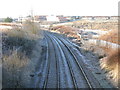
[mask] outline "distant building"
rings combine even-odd
[[[117,16],[111,16],[110,19],[113,20],[118,20],[120,18]]]
[[[109,20],[110,18],[110,16],[95,16],[93,17],[97,20]]]
[[[72,21],[73,20],[77,20],[80,19],[80,16],[71,16]]]
[[[65,18],[69,21],[73,20],[72,19],[72,16],[65,16]]]
[[[84,20],[90,20],[94,18],[91,16],[81,16],[81,19]]]
[[[62,16],[57,16],[60,22],[64,22],[69,21],[66,17]]]
[[[27,19],[28,21],[30,17],[19,17],[18,20],[18,22],[25,22]]]
[[[109,20],[113,18],[114,17],[109,16],[82,16],[82,19],[85,20]],[[116,18],[114,18],[114,19],[115,19]]]
[[[37,21],[46,21],[47,20],[46,16],[47,18],[47,15],[37,15],[39,16],[34,16],[34,20]]]
[[[50,15],[46,17],[47,19],[47,21],[52,22],[60,22],[59,18],[57,16],[53,15]]]

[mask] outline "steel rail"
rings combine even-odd
[[[50,66],[50,61],[52,60],[48,60],[48,66],[47,64],[48,68],[47,69],[47,76],[44,82],[43,88],[46,89],[47,87],[48,78],[49,74]],[[57,76],[57,88],[59,89],[60,84],[59,83],[59,72],[58,68],[59,70],[59,65],[57,61],[56,62],[56,67],[57,71],[56,69],[57,74],[56,72]],[[48,38],[47,34],[46,36],[45,36],[47,40]],[[50,58],[49,57],[48,53],[47,56],[48,58],[46,59]],[[52,45],[53,43],[51,39]],[[48,47],[49,49],[49,45],[48,43]],[[56,55],[55,53],[55,57],[56,59]],[[45,33],[45,32],[44,31],[44,33]],[[49,41],[48,40],[48,42],[49,42]]]
[[[56,67],[57,71],[56,69],[57,73],[57,87],[59,90],[60,84],[59,82],[60,82],[59,69],[59,61],[57,59],[57,55],[55,53],[56,63]],[[54,43],[51,38],[51,41],[54,47],[55,47]],[[47,36],[49,37],[48,34]],[[55,50],[55,49],[54,48],[54,50]]]
[[[71,64],[70,63],[67,59],[66,59],[68,66],[70,70],[70,72],[73,82],[74,88],[77,89],[78,88],[74,75]],[[56,42],[57,42],[54,38],[47,34],[50,38],[51,38]],[[59,49],[61,49],[60,46],[59,44]],[[57,43],[57,45],[58,45],[58,44]]]
[[[46,89],[47,86],[47,82],[48,82],[49,69],[50,69],[50,61],[48,60],[48,53],[49,53],[48,47],[49,48],[49,46],[47,41],[47,53],[46,53],[47,55],[46,55],[46,60],[48,60],[47,66],[48,68],[47,69],[46,72],[47,74],[46,74],[46,79],[44,80],[43,89]],[[46,37],[45,37],[46,38]],[[47,40],[47,39],[46,40]]]
[[[83,75],[90,89],[92,90],[93,87],[90,82],[86,74],[81,66],[78,61],[76,57],[69,47],[69,46],[64,43],[61,39],[56,37],[57,36],[54,36],[56,39],[61,41],[67,48],[73,56],[77,64]]]

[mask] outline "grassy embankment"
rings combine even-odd
[[[119,38],[120,34],[120,32],[118,30],[118,21],[112,20],[111,21],[107,20],[105,21],[96,21],[92,22],[86,21],[76,21],[73,23],[73,27],[81,28],[84,29],[88,29],[99,30],[108,31],[108,33],[99,37],[100,40],[104,40],[112,43],[120,44]],[[120,86],[120,84],[117,82],[120,82],[120,76],[118,72],[119,72],[120,68],[119,69],[120,63],[120,49],[116,48],[118,49],[113,49],[109,47],[99,47],[101,48],[105,51],[107,55],[106,57],[101,59],[100,62],[101,68],[105,69],[103,70],[107,70],[109,71],[108,76],[111,77],[111,81],[115,84]]]
[[[106,70],[110,70],[109,71],[108,75],[110,76],[112,81],[117,85],[120,86],[120,84],[117,82],[120,82],[120,74],[119,76],[120,67],[119,69],[120,63],[120,48],[114,49],[109,48],[105,47],[102,47],[107,53],[108,54],[107,57],[106,57],[102,59],[101,60],[101,67]],[[120,39],[119,37],[120,33],[119,34],[118,30],[113,30],[109,31],[106,35],[102,35],[99,39],[114,43],[119,44],[120,45],[119,39]]]
[[[76,21],[73,23],[73,27],[76,27],[84,29],[88,29],[99,30],[103,30],[108,31],[108,33],[99,37],[100,40],[104,40],[110,42],[118,44],[120,44],[119,38],[120,32],[118,30],[118,21],[110,20],[112,21],[96,21],[92,22],[86,21]],[[120,82],[120,77],[118,76],[120,76],[118,72],[119,72],[120,68],[118,67],[120,64],[120,49],[116,48],[118,49],[113,49],[109,47],[99,47],[103,49],[104,49],[105,53],[106,51],[107,56],[104,58],[100,60],[101,69],[102,67],[104,70],[108,70],[109,71],[108,76],[111,77],[111,81],[117,85],[118,85],[118,82]]]
[[[30,85],[30,81],[29,83],[30,78],[29,76],[33,71],[35,68],[35,64],[32,63],[35,62],[31,59],[33,54],[34,47],[36,46],[37,40],[43,37],[43,36],[40,30],[39,25],[38,25],[35,23],[28,21],[26,21],[22,26],[21,28],[15,25],[12,30],[6,30],[3,32],[2,33],[2,51],[3,55],[2,58],[2,62],[3,68],[2,66],[3,74],[3,88],[14,88],[25,87]]]
[[[108,22],[100,21],[91,22],[87,21],[77,21],[73,22],[73,25],[72,26],[72,27],[70,27],[68,26],[58,26],[51,28],[54,30],[71,37],[76,37],[78,40],[78,37],[76,33],[75,34],[75,29],[73,28],[71,28],[74,27],[76,27],[80,29],[87,29],[100,30],[104,30],[109,32],[105,35],[100,36],[100,38],[98,39],[103,40],[110,42],[118,44],[120,44],[119,40],[118,42],[119,38],[118,35],[119,37],[120,33],[118,31],[118,22],[113,20],[114,21],[106,21]],[[110,48],[103,47],[99,47],[105,50],[103,51],[105,51],[107,55],[106,57],[101,59],[100,62],[101,68],[105,69],[103,70],[108,70],[109,72],[108,74],[111,78],[112,82],[116,83],[117,84],[120,79],[120,77],[118,77],[119,71],[117,70],[120,70],[120,68],[118,67],[120,64],[120,49],[116,49],[114,50],[109,47]]]

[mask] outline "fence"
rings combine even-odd
[[[106,47],[115,49],[120,48],[120,45],[113,43],[102,40],[91,39],[87,41],[89,42],[87,43],[91,44],[103,47]]]

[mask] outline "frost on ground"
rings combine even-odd
[[[82,55],[83,55],[85,59],[83,60],[85,60],[84,63],[86,63],[87,67],[93,74],[99,82],[102,87],[105,88],[114,88],[115,87],[108,78],[108,77],[105,70],[103,70],[101,66],[100,59],[107,56],[107,53],[101,48],[97,46],[91,45],[85,44],[87,43],[82,44],[78,44],[79,42],[75,42],[77,43],[77,45],[81,45],[80,46],[79,50]],[[71,40],[72,42],[72,39]]]
[[[77,49],[80,51],[77,53],[81,54],[84,59],[83,60],[83,61],[88,69],[90,71],[91,71],[94,76],[99,82],[102,88],[114,88],[114,87],[110,81],[108,80],[106,75],[104,71],[100,66],[100,59],[106,56],[107,56],[106,52],[101,48],[97,46],[89,45],[85,43],[83,44],[81,43],[80,45],[81,40],[80,42],[76,42],[77,46],[78,44],[79,46],[79,48],[74,44],[73,44],[75,42],[74,39],[74,37],[72,38],[72,37],[68,39],[70,39],[73,43],[72,42],[71,45],[72,45],[72,43],[76,48],[77,47]],[[66,37],[61,35],[61,37],[66,38]]]

